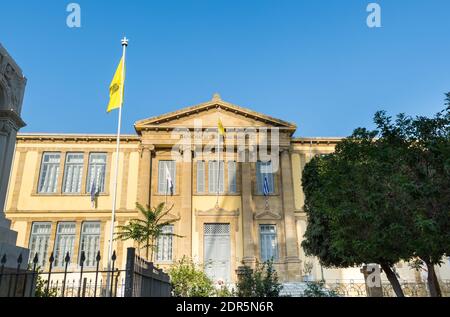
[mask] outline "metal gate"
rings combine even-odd
[[[230,224],[204,224],[204,256],[205,272],[214,282],[221,281],[228,283],[230,282],[230,258],[231,254],[230,245]]]

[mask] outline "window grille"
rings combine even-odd
[[[73,256],[74,246],[75,239],[76,229],[76,224],[71,222],[62,222],[58,224],[56,238],[55,242],[54,259],[55,257],[54,266],[57,267],[64,267],[65,264],[64,260],[68,252],[72,260]]]
[[[38,190],[39,193],[57,193],[57,185],[59,173],[60,163],[60,153],[44,153],[42,159]]]
[[[29,263],[33,263],[34,258],[37,254],[38,258],[38,262],[37,265],[42,268],[46,266],[48,259],[48,252],[49,242],[51,231],[51,223],[47,222],[37,222],[33,223],[30,237],[29,248],[30,250]]]
[[[89,156],[89,161],[88,174],[86,186],[86,190],[88,193],[92,193],[92,187],[95,186],[95,193],[104,193],[105,191],[106,166],[107,160],[107,153],[91,153]]]
[[[81,193],[81,188],[83,171],[84,159],[84,153],[68,153],[66,157],[63,186],[63,193]]]

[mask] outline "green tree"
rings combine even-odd
[[[410,199],[408,207],[411,225],[410,229],[414,234],[413,246],[414,254],[424,262],[428,271],[428,283],[431,297],[442,296],[435,270],[435,266],[442,264],[442,259],[450,250],[450,104],[450,92],[446,100],[447,108],[432,118],[420,117],[415,118],[399,115],[395,122],[383,112],[377,113],[376,122],[383,138],[388,143],[401,144],[402,156],[405,161],[403,172],[408,180],[408,186],[404,189],[408,192]]]
[[[278,276],[273,266],[273,261],[269,261],[261,264],[257,264],[255,270],[253,270],[246,266],[243,269],[242,275],[239,276],[239,280],[237,284],[237,293],[238,297],[279,297],[282,287],[278,280]]]
[[[124,240],[135,240],[138,244],[138,249],[145,248],[146,252],[146,258],[153,262],[153,256],[156,246],[157,239],[162,236],[183,237],[172,233],[163,232],[163,227],[177,222],[180,218],[167,220],[162,219],[169,214],[173,206],[165,211],[165,203],[159,204],[156,208],[144,207],[138,203],[136,203],[137,208],[142,218],[135,219],[131,219],[127,225],[121,226],[118,227],[118,233],[116,233],[116,239]]]
[[[362,265],[366,263],[377,263],[381,265],[398,296],[403,296],[402,289],[392,266],[402,259],[408,259],[411,252],[408,242],[414,237],[409,233],[405,208],[397,203],[407,199],[399,196],[406,194],[401,189],[406,181],[399,171],[401,161],[397,151],[376,140],[377,133],[358,128],[352,136],[344,140],[336,148],[335,153],[321,157],[315,157],[305,168],[302,181],[305,194],[305,210],[308,216],[308,225],[302,245],[308,255],[317,256],[324,266],[345,268]]]
[[[177,297],[210,297],[215,295],[216,293],[213,283],[208,277],[201,267],[197,266],[192,260],[186,257],[184,257],[169,269],[169,274],[171,279],[173,295]]]
[[[384,112],[378,112],[374,118],[379,131],[368,131],[364,129],[357,129],[352,136],[337,146],[336,152],[325,157],[317,157],[306,166],[303,178],[303,185],[306,197],[305,208],[308,215],[308,225],[303,246],[308,254],[317,256],[325,266],[347,267],[369,263],[377,263],[381,265],[398,296],[403,296],[397,277],[391,268],[396,262],[418,256],[426,263],[429,271],[428,285],[432,296],[440,296],[439,287],[433,265],[439,265],[442,258],[449,250],[450,193],[449,188],[450,155],[449,144],[449,107],[432,118],[419,117],[415,118],[399,115],[394,123]],[[447,94],[447,104],[450,99],[450,94]]]

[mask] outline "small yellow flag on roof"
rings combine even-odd
[[[118,67],[112,81],[110,85],[110,100],[108,105],[107,112],[111,112],[112,110],[117,109],[121,107],[123,103],[124,88],[125,76],[125,66],[123,57],[122,56]]]
[[[218,124],[218,131],[221,136],[225,136],[225,131],[224,127],[220,118],[219,117]]]

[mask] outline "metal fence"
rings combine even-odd
[[[367,297],[366,284],[362,281],[352,281],[354,280],[346,281],[338,280],[334,282],[328,282],[323,286],[328,289],[335,292],[338,296],[347,297]],[[406,281],[400,283],[405,296],[408,297],[429,297],[428,287],[426,283],[422,283]],[[396,296],[391,284],[384,282],[382,285],[383,296],[386,297],[397,297]],[[450,297],[450,280],[439,281],[443,297]]]
[[[127,253],[127,261],[125,270],[116,269],[117,252],[114,252],[109,262],[111,264],[109,269],[99,269],[102,258],[98,251],[95,261],[95,268],[85,266],[86,258],[85,253],[81,251],[77,270],[68,270],[71,259],[69,252],[64,259],[64,269],[54,269],[55,258],[53,252],[48,260],[49,264],[47,271],[43,271],[38,267],[39,259],[36,254],[27,271],[21,269],[23,260],[21,255],[17,260],[17,269],[4,268],[7,261],[6,254],[0,260],[0,297],[113,297],[136,296],[147,297],[170,296],[170,279],[167,274],[153,267],[153,264],[135,256],[131,259],[130,254],[135,254],[135,248],[128,248]]]
[[[171,297],[171,285],[169,276],[160,269],[156,268],[151,262],[148,262],[136,255],[136,252],[134,248],[128,248],[127,253],[126,280],[125,283],[125,297]]]

